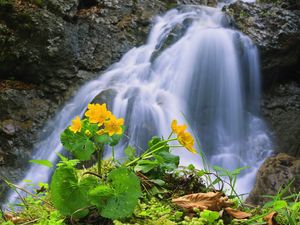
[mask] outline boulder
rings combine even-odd
[[[262,101],[262,113],[272,131],[274,147],[276,152],[284,152],[292,156],[300,157],[300,90],[300,82],[293,81],[276,85],[275,85],[266,92],[264,93]]]
[[[265,195],[270,195],[275,196],[281,188],[283,188],[292,182],[290,189],[286,194],[287,195],[291,193],[298,193],[300,190],[300,158],[293,157],[288,155],[284,153],[280,153],[267,159],[263,164],[259,170],[257,174],[255,186],[250,194],[247,199],[247,202],[256,205],[260,205],[271,199],[262,196]]]

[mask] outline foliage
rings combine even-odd
[[[89,216],[97,217],[96,224],[102,224],[103,218],[108,218],[111,224],[120,225],[136,224],[137,225],[218,225],[229,224],[233,225],[252,224],[264,224],[267,220],[276,221],[282,225],[300,225],[300,194],[287,194],[291,183],[280,190],[276,196],[265,196],[272,199],[261,208],[251,208],[244,206],[235,190],[237,177],[246,167],[238,168],[232,171],[216,166],[210,168],[204,156],[203,152],[199,152],[205,169],[198,170],[193,164],[186,167],[179,167],[179,157],[172,154],[171,148],[183,147],[196,155],[195,142],[192,135],[188,132],[185,124],[179,125],[176,120],[172,121],[171,127],[172,131],[168,138],[154,137],[148,142],[148,147],[141,155],[137,155],[135,147],[127,146],[124,150],[126,157],[121,163],[114,158],[114,151],[113,147],[119,143],[125,130],[123,118],[118,119],[107,109],[105,104],[89,104],[83,120],[78,115],[61,135],[61,141],[66,150],[70,152],[75,159],[70,160],[59,154],[61,161],[57,163],[51,182],[49,191],[47,184],[40,184],[40,188],[28,196],[22,198],[22,202],[17,205],[23,208],[22,212],[3,213],[0,223],[6,225],[16,224],[63,225],[71,223],[87,224]],[[76,165],[92,158],[97,152],[97,163],[89,169],[78,170]],[[48,160],[36,159],[29,162],[52,168],[52,164]],[[105,149],[112,150],[113,159],[103,161],[102,156]],[[5,182],[16,191],[21,188],[7,181]],[[225,184],[230,188],[227,197],[224,188]],[[216,190],[217,184],[220,190]]]
[[[37,164],[51,168],[53,167],[52,163],[50,161],[46,160],[31,160],[28,162]]]
[[[120,168],[112,171],[108,176],[108,180],[111,184],[111,188],[108,192],[105,197],[107,202],[106,202],[105,206],[96,207],[101,210],[100,214],[104,217],[114,219],[126,217],[130,215],[133,211],[141,194],[140,183],[138,179],[134,173],[126,168]],[[98,188],[98,195],[93,195],[95,201],[97,199],[102,200],[103,198],[103,190],[99,191]]]
[[[246,166],[243,167],[239,168],[238,168],[232,171],[230,171],[218,166],[213,166],[213,168],[217,175],[218,175],[217,180],[219,182],[223,180],[218,177],[224,177],[229,180],[230,194],[228,195],[232,195],[237,193],[234,193],[236,188],[235,186],[236,186],[237,177],[241,172],[242,171],[250,167]]]
[[[87,208],[89,205],[89,201],[87,191],[93,187],[97,185],[97,180],[93,177],[88,177],[84,179],[80,180],[77,175],[75,168],[74,169],[73,164],[68,161],[63,161],[58,167],[55,171],[50,185],[52,201],[55,207],[64,215],[71,215],[76,212],[75,217],[82,217],[86,216],[89,212]]]
[[[40,7],[42,7],[45,3],[45,1],[43,0],[30,0],[30,2]]]
[[[144,174],[150,173],[155,174],[157,178],[161,174],[172,171],[178,167],[179,163],[179,157],[172,154],[171,154],[169,145],[166,143],[170,140],[164,140],[161,138],[155,136],[149,141],[148,146],[148,151],[146,151],[139,157],[135,159],[133,158],[132,161],[133,162],[135,161],[134,171],[139,172],[146,173]],[[129,152],[129,157],[133,157],[134,157],[132,149],[130,153]],[[133,163],[128,163],[127,166],[131,165]]]
[[[11,0],[0,0],[0,6],[3,6],[12,4],[14,2]]]
[[[27,224],[48,225],[66,225],[65,220],[61,213],[54,208],[50,202],[50,198],[48,190],[48,184],[44,183],[39,183],[38,188],[34,192],[34,193],[23,198],[21,202],[16,206],[23,209],[20,212],[17,208],[15,213],[12,205],[11,207],[12,212],[3,214],[1,220],[1,212],[0,215],[0,225],[23,224]],[[32,187],[33,185],[29,180],[26,186]],[[6,222],[3,218],[6,218]]]

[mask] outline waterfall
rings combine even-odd
[[[169,136],[171,119],[177,119],[180,123],[189,121],[189,128],[200,141],[202,150],[211,164],[231,169],[247,165],[252,167],[243,173],[237,184],[239,193],[248,193],[252,188],[256,172],[263,159],[268,155],[272,147],[265,125],[259,114],[260,78],[258,54],[255,46],[247,36],[230,28],[225,17],[219,9],[205,7],[187,6],[182,8],[170,10],[164,15],[156,18],[146,44],[132,49],[123,56],[121,60],[113,65],[96,79],[85,84],[45,128],[45,138],[35,146],[35,152],[34,159],[47,159],[53,162],[57,160],[56,152],[63,151],[59,136],[61,132],[68,126],[76,115],[83,115],[88,103],[95,99],[107,99],[110,108],[116,116],[125,118],[129,139],[122,142],[116,151],[122,155],[122,148],[128,144],[136,147],[141,151],[146,148],[147,141],[154,135]],[[34,182],[48,182],[51,171],[47,167],[32,165],[24,179]],[[181,156],[181,164],[186,165],[192,163],[201,168],[201,156],[194,155],[184,149],[176,149],[173,153]],[[10,194],[8,201],[12,202],[16,195]]]

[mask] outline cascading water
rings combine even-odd
[[[211,164],[231,169],[247,165],[252,168],[243,173],[242,177],[238,181],[238,192],[243,193],[248,193],[252,187],[258,166],[270,151],[271,145],[264,123],[259,117],[260,78],[257,51],[250,39],[241,33],[228,28],[225,17],[220,10],[207,7],[185,7],[179,10],[171,10],[161,17],[157,17],[146,44],[140,47],[132,49],[124,55],[120,61],[112,66],[97,79],[86,84],[78,91],[76,95],[46,127],[45,139],[37,144],[35,159],[47,159],[53,162],[57,160],[56,152],[62,152],[59,135],[76,115],[83,115],[87,105],[97,96],[110,95],[109,103],[114,114],[125,119],[129,140],[123,141],[118,152],[127,144],[143,149],[150,138],[154,135],[162,135],[167,136],[170,132],[170,122],[176,118],[181,122],[190,121],[190,128],[201,142],[202,149]],[[47,182],[52,171],[45,167],[34,165],[29,170],[25,178],[35,183],[41,181]],[[196,156],[183,149],[177,149],[174,153],[181,156],[181,164],[192,164],[202,167],[200,156]],[[12,193],[7,201],[11,202],[17,197]]]

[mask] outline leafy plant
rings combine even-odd
[[[101,175],[101,162],[104,149],[104,145],[108,145],[113,146],[117,145],[120,140],[125,129],[123,119],[117,119],[111,112],[106,109],[106,104],[98,105],[100,104],[89,104],[87,112],[85,114],[86,118],[82,120],[78,116],[72,121],[72,125],[67,128],[61,135],[61,141],[65,149],[66,149],[72,153],[74,157],[80,160],[90,160],[93,153],[97,151],[98,163],[98,174]]]
[[[206,219],[209,225],[210,224],[214,224],[220,217],[219,213],[214,211],[206,210],[204,210],[204,211],[200,213],[200,217]]]
[[[237,177],[246,167],[239,168],[232,171],[216,166],[211,169],[206,161],[203,152],[199,153],[202,159],[204,168],[199,170],[192,164],[186,167],[179,167],[179,157],[172,154],[171,148],[184,147],[192,153],[197,153],[192,135],[188,132],[185,124],[179,125],[175,119],[171,125],[172,132],[167,139],[160,137],[153,137],[148,143],[148,147],[142,154],[138,156],[134,147],[129,146],[123,150],[126,156],[125,161],[120,162],[114,159],[114,146],[118,144],[125,130],[123,118],[118,119],[107,109],[105,104],[90,104],[83,120],[76,116],[71,125],[61,134],[61,143],[76,159],[70,160],[59,154],[61,161],[56,165],[49,190],[46,184],[40,184],[40,188],[34,194],[6,181],[18,194],[17,189],[27,192],[29,196],[21,198],[22,202],[17,204],[25,209],[21,213],[3,214],[0,223],[8,225],[21,221],[27,224],[34,223],[40,225],[63,225],[69,222],[73,223],[74,218],[79,222],[86,220],[97,211],[100,221],[102,217],[110,219],[116,225],[128,225],[132,224],[147,225],[218,225],[229,224],[233,225],[250,224],[263,224],[268,219],[275,220],[282,225],[299,225],[300,219],[300,194],[287,195],[291,183],[280,190],[276,196],[266,196],[272,198],[263,208],[251,209],[237,203],[238,195],[235,191]],[[81,170],[76,169],[76,165],[92,158],[96,152],[98,160],[96,164],[90,168]],[[113,160],[103,160],[102,156],[105,148],[112,147]],[[34,159],[29,162],[53,168],[49,161]],[[230,187],[230,196],[226,196],[223,191],[224,183]],[[217,183],[221,186],[221,191],[211,190]],[[28,184],[33,188],[32,183],[28,180]],[[203,178],[208,186],[203,185]],[[144,192],[142,193],[141,184]]]
[[[119,168],[112,171],[108,176],[108,181],[111,185],[111,188],[103,191],[98,189],[93,191],[89,194],[93,199],[93,201],[100,201],[106,200],[106,205],[96,205],[99,210],[102,216],[107,218],[116,219],[120,218],[127,217],[132,213],[138,201],[138,199],[141,195],[141,191],[140,184],[139,180],[133,172],[126,168]],[[105,193],[105,195],[102,194]]]
[[[104,145],[115,146],[121,139],[125,128],[123,119],[117,119],[111,112],[106,109],[106,105],[93,104],[89,104],[87,112],[85,114],[86,117],[82,121],[78,116],[72,121],[72,125],[67,128],[61,135],[61,141],[64,147],[74,155],[78,160],[68,160],[60,155],[62,161],[56,165],[58,166],[53,175],[50,187],[54,206],[64,215],[81,218],[87,215],[91,206],[95,206],[103,217],[114,219],[129,216],[133,211],[141,194],[140,183],[136,175],[128,169],[123,167],[114,169],[107,174],[107,179],[103,179],[101,168]],[[74,167],[79,161],[89,160],[94,152],[98,152],[97,174],[90,172],[83,174],[81,178]],[[91,176],[83,176],[85,175],[93,175]]]
[[[87,215],[89,211],[87,208],[90,204],[88,196],[87,191],[88,190],[97,185],[97,180],[93,177],[88,177],[84,179],[80,180],[77,175],[76,170],[74,167],[78,162],[77,160],[67,161],[65,158],[58,166],[53,175],[50,187],[52,201],[55,207],[60,211],[62,215],[66,215],[69,216],[75,213],[75,217],[83,217]]]
[[[232,196],[233,195],[237,195],[235,191],[236,187],[237,176],[244,170],[250,168],[247,166],[241,167],[236,169],[232,171],[230,171],[224,168],[217,166],[213,166],[213,168],[217,175],[218,175],[217,179],[218,179],[216,183],[222,181],[219,177],[220,177],[224,177],[229,180],[230,194],[228,195]]]

